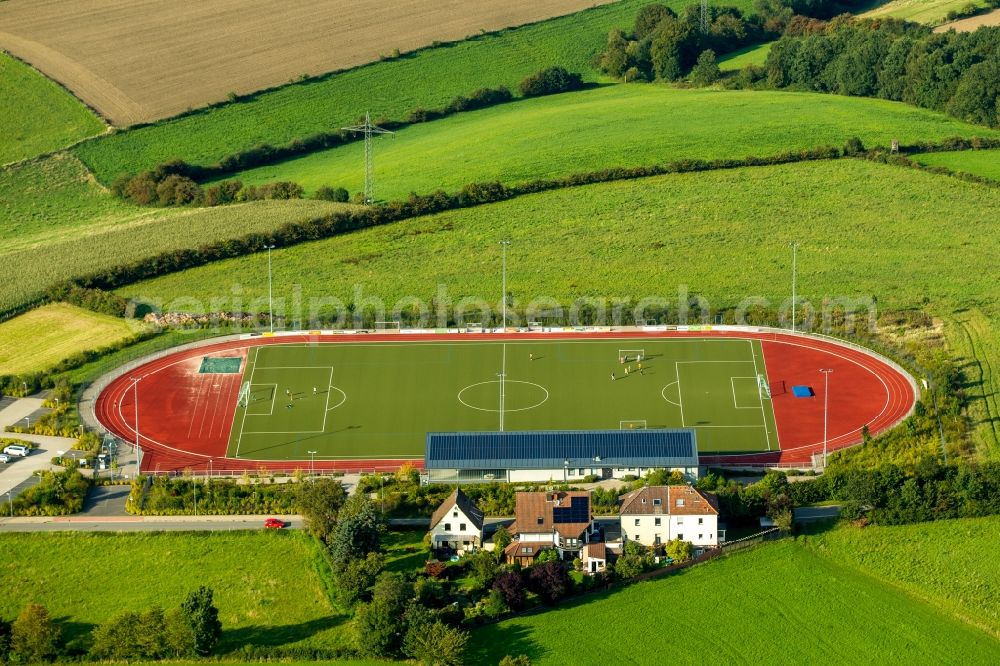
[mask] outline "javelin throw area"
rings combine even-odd
[[[420,468],[426,431],[487,431],[501,428],[501,383],[503,387],[503,427],[507,430],[572,430],[672,427],[695,428],[702,464],[807,464],[824,446],[824,378],[820,368],[830,369],[828,447],[831,451],[858,443],[865,424],[873,436],[895,425],[909,413],[917,397],[910,378],[877,356],[825,339],[769,332],[704,330],[696,331],[645,332],[296,335],[259,336],[208,344],[153,360],[112,381],[95,402],[96,416],[105,427],[128,443],[136,440],[136,416],[146,472],[309,469],[391,470],[408,461]],[[795,397],[793,386],[806,387],[811,395]],[[136,406],[132,377],[139,377]]]

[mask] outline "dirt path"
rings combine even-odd
[[[151,121],[225,99],[230,92],[243,94],[285,83],[304,74],[314,75],[371,62],[396,49],[405,52],[438,41],[458,40],[474,34],[575,12],[610,0],[398,0],[390,3],[373,0],[282,0],[174,0],[74,0],[11,0],[0,3],[0,46],[64,85],[117,126]]]

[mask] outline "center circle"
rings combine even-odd
[[[548,400],[549,392],[545,387],[531,382],[516,380],[504,380],[504,412],[512,412],[525,411],[538,407]],[[470,385],[462,389],[457,395],[458,401],[467,407],[481,411],[499,413],[500,391],[500,380],[491,380]]]

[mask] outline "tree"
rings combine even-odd
[[[10,654],[11,646],[11,633],[12,627],[10,623],[0,618],[0,663],[6,662]]]
[[[203,656],[209,655],[221,636],[221,623],[218,617],[218,610],[213,604],[213,592],[211,588],[201,586],[196,590],[191,592],[181,606],[182,613],[190,626],[194,635],[194,647],[197,654]]]
[[[307,530],[314,536],[328,544],[336,525],[338,515],[345,502],[347,496],[343,486],[338,480],[322,478],[308,481],[299,485],[296,491],[296,499],[297,511],[304,517]]]
[[[508,571],[498,575],[493,585],[493,589],[497,590],[501,595],[505,604],[513,609],[517,609],[523,606],[525,595],[524,582],[519,572]]]
[[[546,69],[525,78],[520,84],[519,89],[524,97],[539,96],[577,90],[583,87],[583,82],[580,74],[572,73],[560,66],[554,66]]]
[[[24,662],[32,662],[48,660],[58,656],[61,643],[61,629],[52,619],[45,607],[36,603],[28,603],[12,624],[11,631],[11,651],[16,654],[19,661]]]
[[[627,51],[629,43],[620,29],[612,29],[609,34],[607,43],[601,55],[600,65],[601,69],[613,77],[618,78],[622,76],[629,66]]]
[[[554,561],[534,565],[528,572],[528,585],[548,603],[552,603],[561,598],[569,591],[570,580],[564,566],[561,562]]]
[[[649,549],[638,542],[629,540],[624,545],[622,549],[622,555],[616,560],[614,568],[615,574],[622,578],[633,578],[654,565],[654,561]]]
[[[337,587],[341,600],[347,605],[351,605],[366,595],[368,589],[372,587],[384,567],[385,558],[381,553],[368,553],[366,558],[348,561],[337,574]]]
[[[495,557],[492,553],[485,551],[480,551],[465,558],[471,571],[472,576],[478,584],[479,588],[488,588],[493,584],[498,572],[498,565]]]
[[[652,33],[661,22],[667,18],[676,18],[676,13],[667,6],[659,4],[650,4],[642,7],[637,14],[634,24],[633,30],[633,34],[636,40],[642,40]]]
[[[505,655],[499,663],[499,666],[531,666],[530,658],[526,655],[522,654],[517,656]]]
[[[716,60],[716,53],[709,49],[703,51],[699,56],[696,64],[691,73],[691,80],[694,85],[701,87],[707,86],[712,84],[719,80],[721,73]]]
[[[428,625],[419,627],[411,627],[407,635],[407,649],[406,654],[427,666],[460,666],[464,661],[464,654],[468,635],[459,629],[450,627],[439,621],[434,621]]]
[[[503,560],[505,551],[507,547],[512,542],[512,538],[509,532],[505,526],[500,525],[495,532],[493,536],[494,546],[493,554],[494,554],[498,562]]]
[[[682,563],[691,559],[693,555],[693,548],[690,542],[685,541],[678,539],[667,542],[666,547],[666,555],[672,559],[674,563]]]
[[[384,529],[384,521],[375,506],[366,495],[356,494],[349,498],[341,510],[329,544],[330,555],[336,567],[342,568],[350,561],[365,557],[372,552],[379,552],[381,545],[381,535]]]
[[[354,627],[358,636],[358,643],[365,654],[381,657],[393,657],[398,655],[407,631],[407,622],[401,621],[413,596],[413,586],[406,582],[402,574],[385,572],[381,575],[374,586],[371,603],[360,605],[356,611]]]
[[[167,630],[167,622],[163,610],[158,607],[154,607],[144,612],[128,611],[120,614],[100,625],[93,631],[91,653],[94,658],[108,660],[159,659],[169,656],[173,656]]]

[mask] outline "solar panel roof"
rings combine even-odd
[[[568,467],[688,467],[698,465],[695,431],[687,429],[645,429],[641,430],[500,432],[471,432],[427,433],[425,460],[425,469],[478,469],[495,468],[518,469],[554,469]]]

